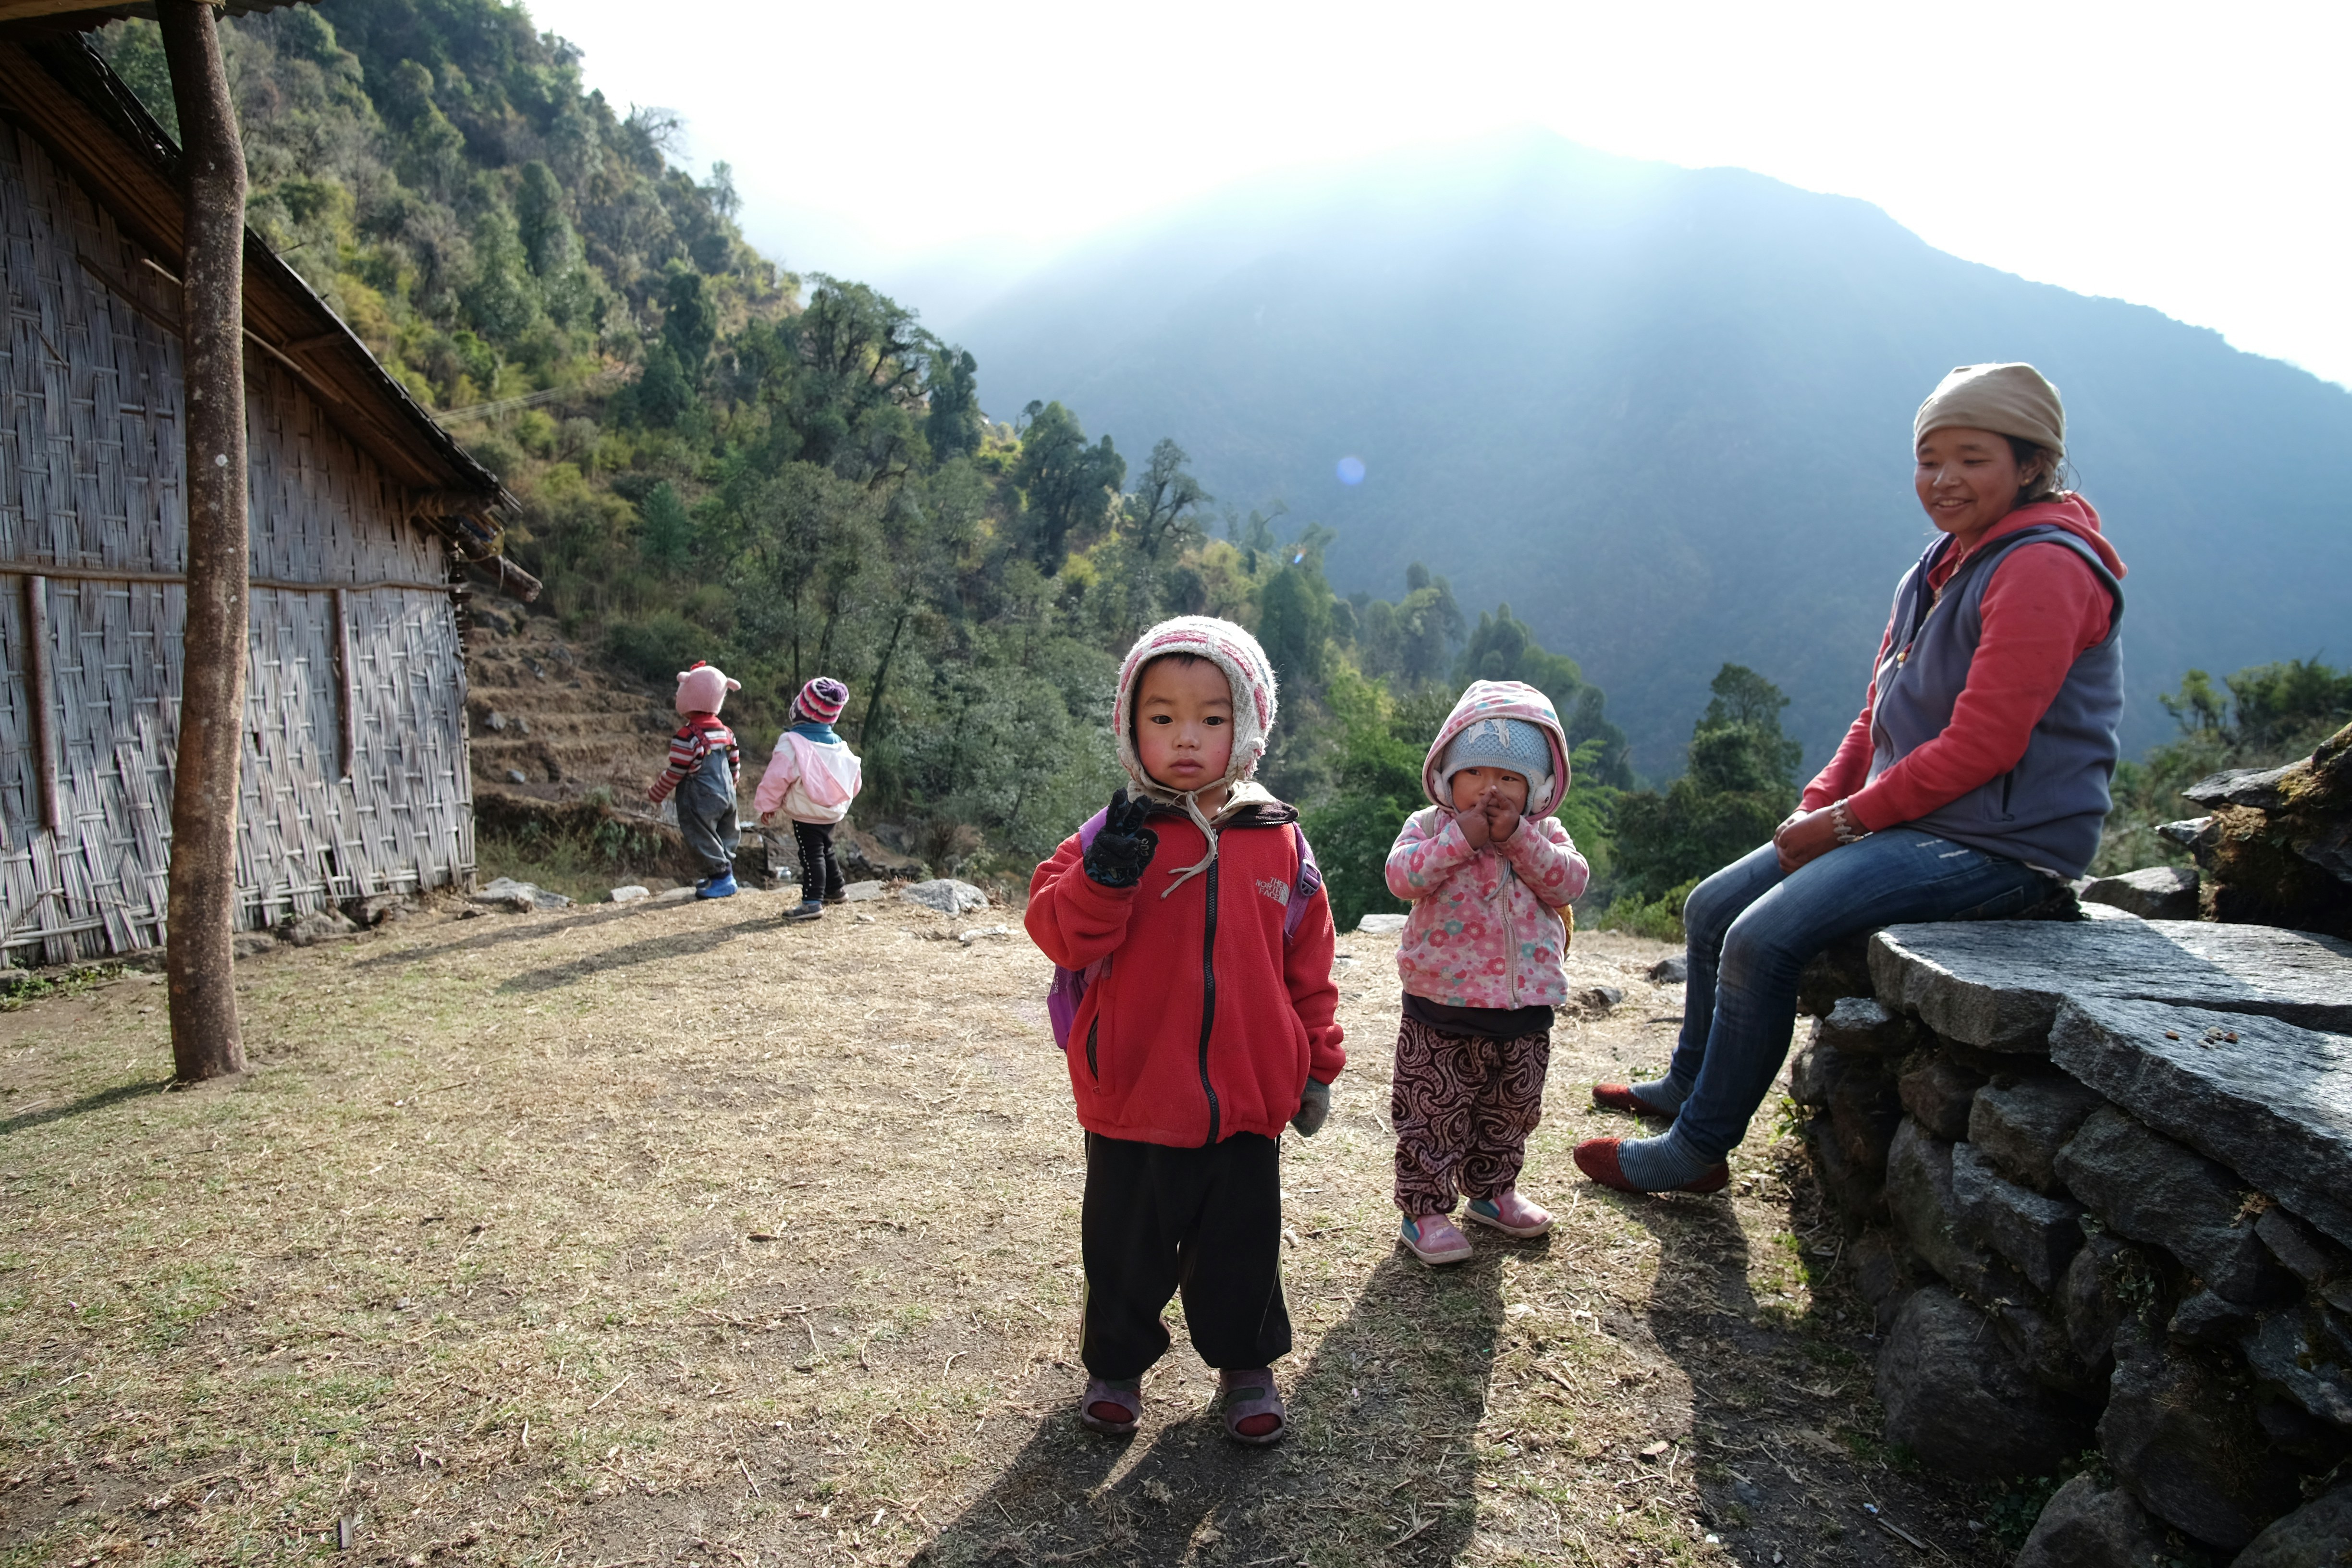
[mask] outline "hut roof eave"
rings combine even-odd
[[[245,245],[247,328],[256,348],[288,369],[317,396],[327,415],[415,495],[414,521],[450,540],[462,555],[485,562],[497,552],[501,519],[518,504],[494,474],[479,464],[381,363],[349,325],[249,227]],[[121,226],[155,255],[178,263],[182,255],[182,212],[177,145],[83,37],[68,33],[14,37],[0,31],[0,111],[37,138],[102,200]],[[37,4],[40,0],[0,0],[0,5]],[[259,2],[231,9],[272,9]]]

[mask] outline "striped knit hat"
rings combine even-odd
[[[834,723],[844,710],[849,697],[848,688],[841,681],[833,678],[821,677],[811,679],[803,686],[793,705],[793,711],[796,716],[828,725]]]

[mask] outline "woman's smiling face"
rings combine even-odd
[[[1929,431],[1917,440],[1915,484],[1921,504],[1937,528],[1957,538],[1963,547],[1969,547],[2014,507],[2025,477],[2006,437],[1994,432],[1952,426]]]

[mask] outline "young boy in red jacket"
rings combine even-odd
[[[1087,1285],[1081,1353],[1090,1379],[1079,1406],[1083,1424],[1114,1436],[1133,1433],[1141,1416],[1140,1377],[1171,1343],[1160,1314],[1181,1288],[1192,1344],[1220,1375],[1226,1433],[1254,1446],[1278,1441],[1287,1424],[1270,1363],[1292,1347],[1278,1269],[1281,1222],[1277,1139],[1286,1122],[1311,1137],[1328,1116],[1331,1083],[1345,1064],[1331,972],[1335,937],[1328,905],[1295,813],[1252,779],[1276,716],[1276,679],[1262,648],[1240,626],[1187,616],[1149,630],[1125,658],[1112,718],[1121,761],[1131,781],[1094,825],[1066,841],[1034,874],[1024,925],[1055,964],[1087,976],[1065,1052],[1088,1153],[1081,1237]]]

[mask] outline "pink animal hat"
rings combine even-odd
[[[676,710],[681,716],[699,712],[719,713],[728,692],[740,689],[740,683],[725,676],[722,671],[704,661],[698,661],[692,668],[678,674]]]

